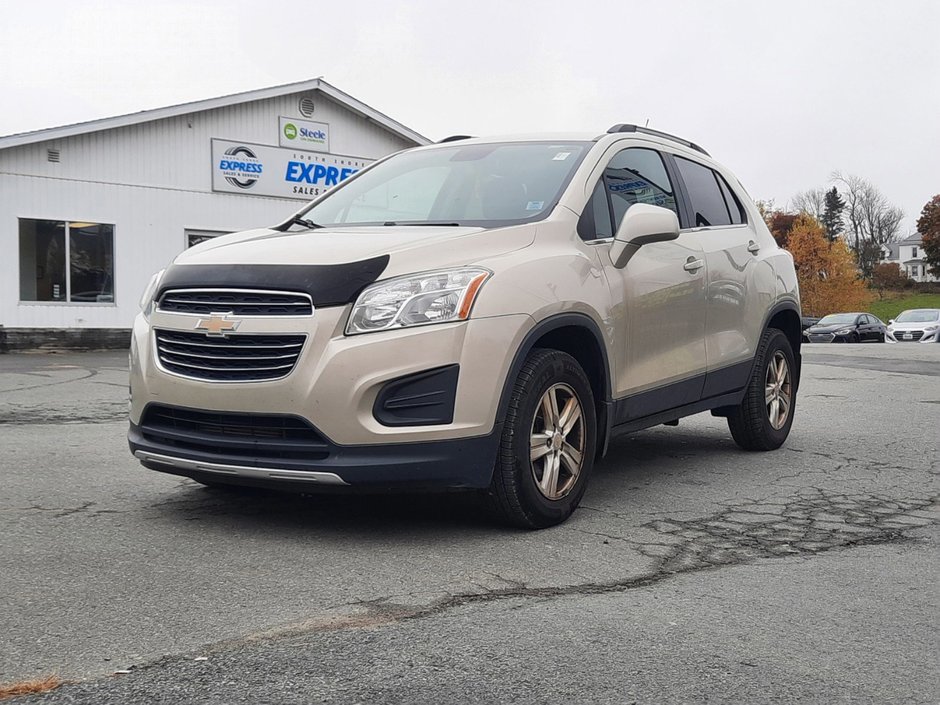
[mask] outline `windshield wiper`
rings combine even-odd
[[[325,227],[312,221],[298,216],[293,216],[287,225],[288,229],[291,225],[300,225],[306,228],[311,229],[317,229]]]
[[[393,221],[388,221],[383,223],[384,226],[419,226],[442,227],[460,227],[460,224],[456,222],[440,222],[418,221],[405,221],[401,222]]]

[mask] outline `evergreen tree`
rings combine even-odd
[[[830,242],[834,242],[844,228],[842,213],[845,207],[845,203],[834,185],[825,195],[825,205],[822,219],[822,223],[825,229],[827,238]]]

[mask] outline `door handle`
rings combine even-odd
[[[683,267],[686,271],[693,272],[693,273],[704,266],[704,261],[701,259],[696,259],[690,256],[687,260]]]
[[[760,249],[760,245],[755,242],[756,241],[750,240],[747,246],[748,253],[756,254]]]

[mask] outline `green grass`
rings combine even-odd
[[[926,293],[886,292],[884,300],[875,300],[869,307],[869,311],[886,323],[891,319],[896,318],[899,313],[906,309],[925,308],[940,308],[940,294]]]

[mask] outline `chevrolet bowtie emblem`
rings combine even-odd
[[[194,328],[196,330],[201,330],[206,331],[209,336],[225,337],[228,333],[236,330],[242,321],[227,319],[227,314],[212,314],[208,319],[199,319]]]

